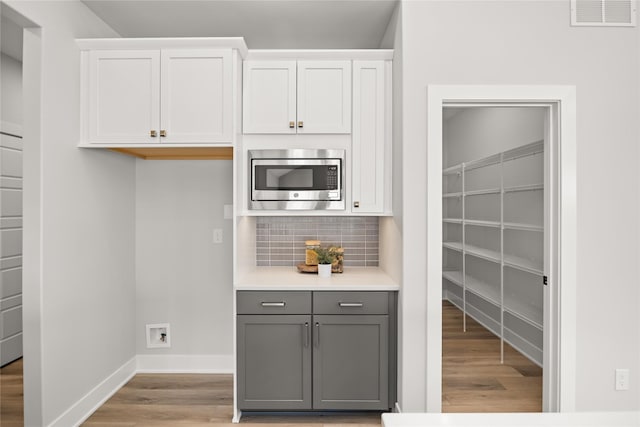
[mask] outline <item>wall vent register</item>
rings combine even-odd
[[[620,26],[625,27],[632,26],[636,26],[636,2],[633,0],[571,0],[571,26]]]

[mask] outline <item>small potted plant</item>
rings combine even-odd
[[[332,269],[332,264],[335,260],[335,253],[328,248],[319,247],[314,249],[317,255],[318,265],[318,273],[319,277],[326,278],[330,277]]]

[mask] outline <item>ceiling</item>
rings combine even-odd
[[[378,48],[398,0],[202,0],[198,1],[184,0],[82,0],[90,9],[123,37],[244,37],[249,49],[335,49]]]

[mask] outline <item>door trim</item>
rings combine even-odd
[[[427,305],[426,350],[431,354],[442,354],[442,248],[441,244],[442,228],[442,109],[447,103],[467,103],[477,105],[490,105],[549,106],[549,128],[547,132],[551,168],[549,185],[551,207],[550,230],[552,238],[551,250],[557,252],[549,259],[558,263],[546,266],[549,270],[545,272],[551,279],[549,289],[545,293],[545,329],[550,331],[545,337],[545,369],[548,373],[543,380],[543,407],[545,411],[569,412],[575,410],[576,304],[576,144],[576,86],[538,85],[507,86],[493,85],[429,85],[427,92],[427,241]],[[427,358],[426,407],[428,412],[441,412],[442,357]]]

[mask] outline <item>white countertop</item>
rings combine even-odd
[[[397,291],[400,287],[391,277],[378,267],[344,267],[344,273],[333,273],[330,278],[319,278],[317,274],[297,272],[296,267],[256,267],[252,270],[238,275],[235,285],[236,290],[334,290],[351,291],[355,290],[368,291]]]
[[[450,427],[548,427],[552,426],[557,427],[634,427],[640,426],[640,412],[573,412],[571,413],[410,413],[394,414],[388,413],[382,415],[382,426],[387,427],[445,426]]]

